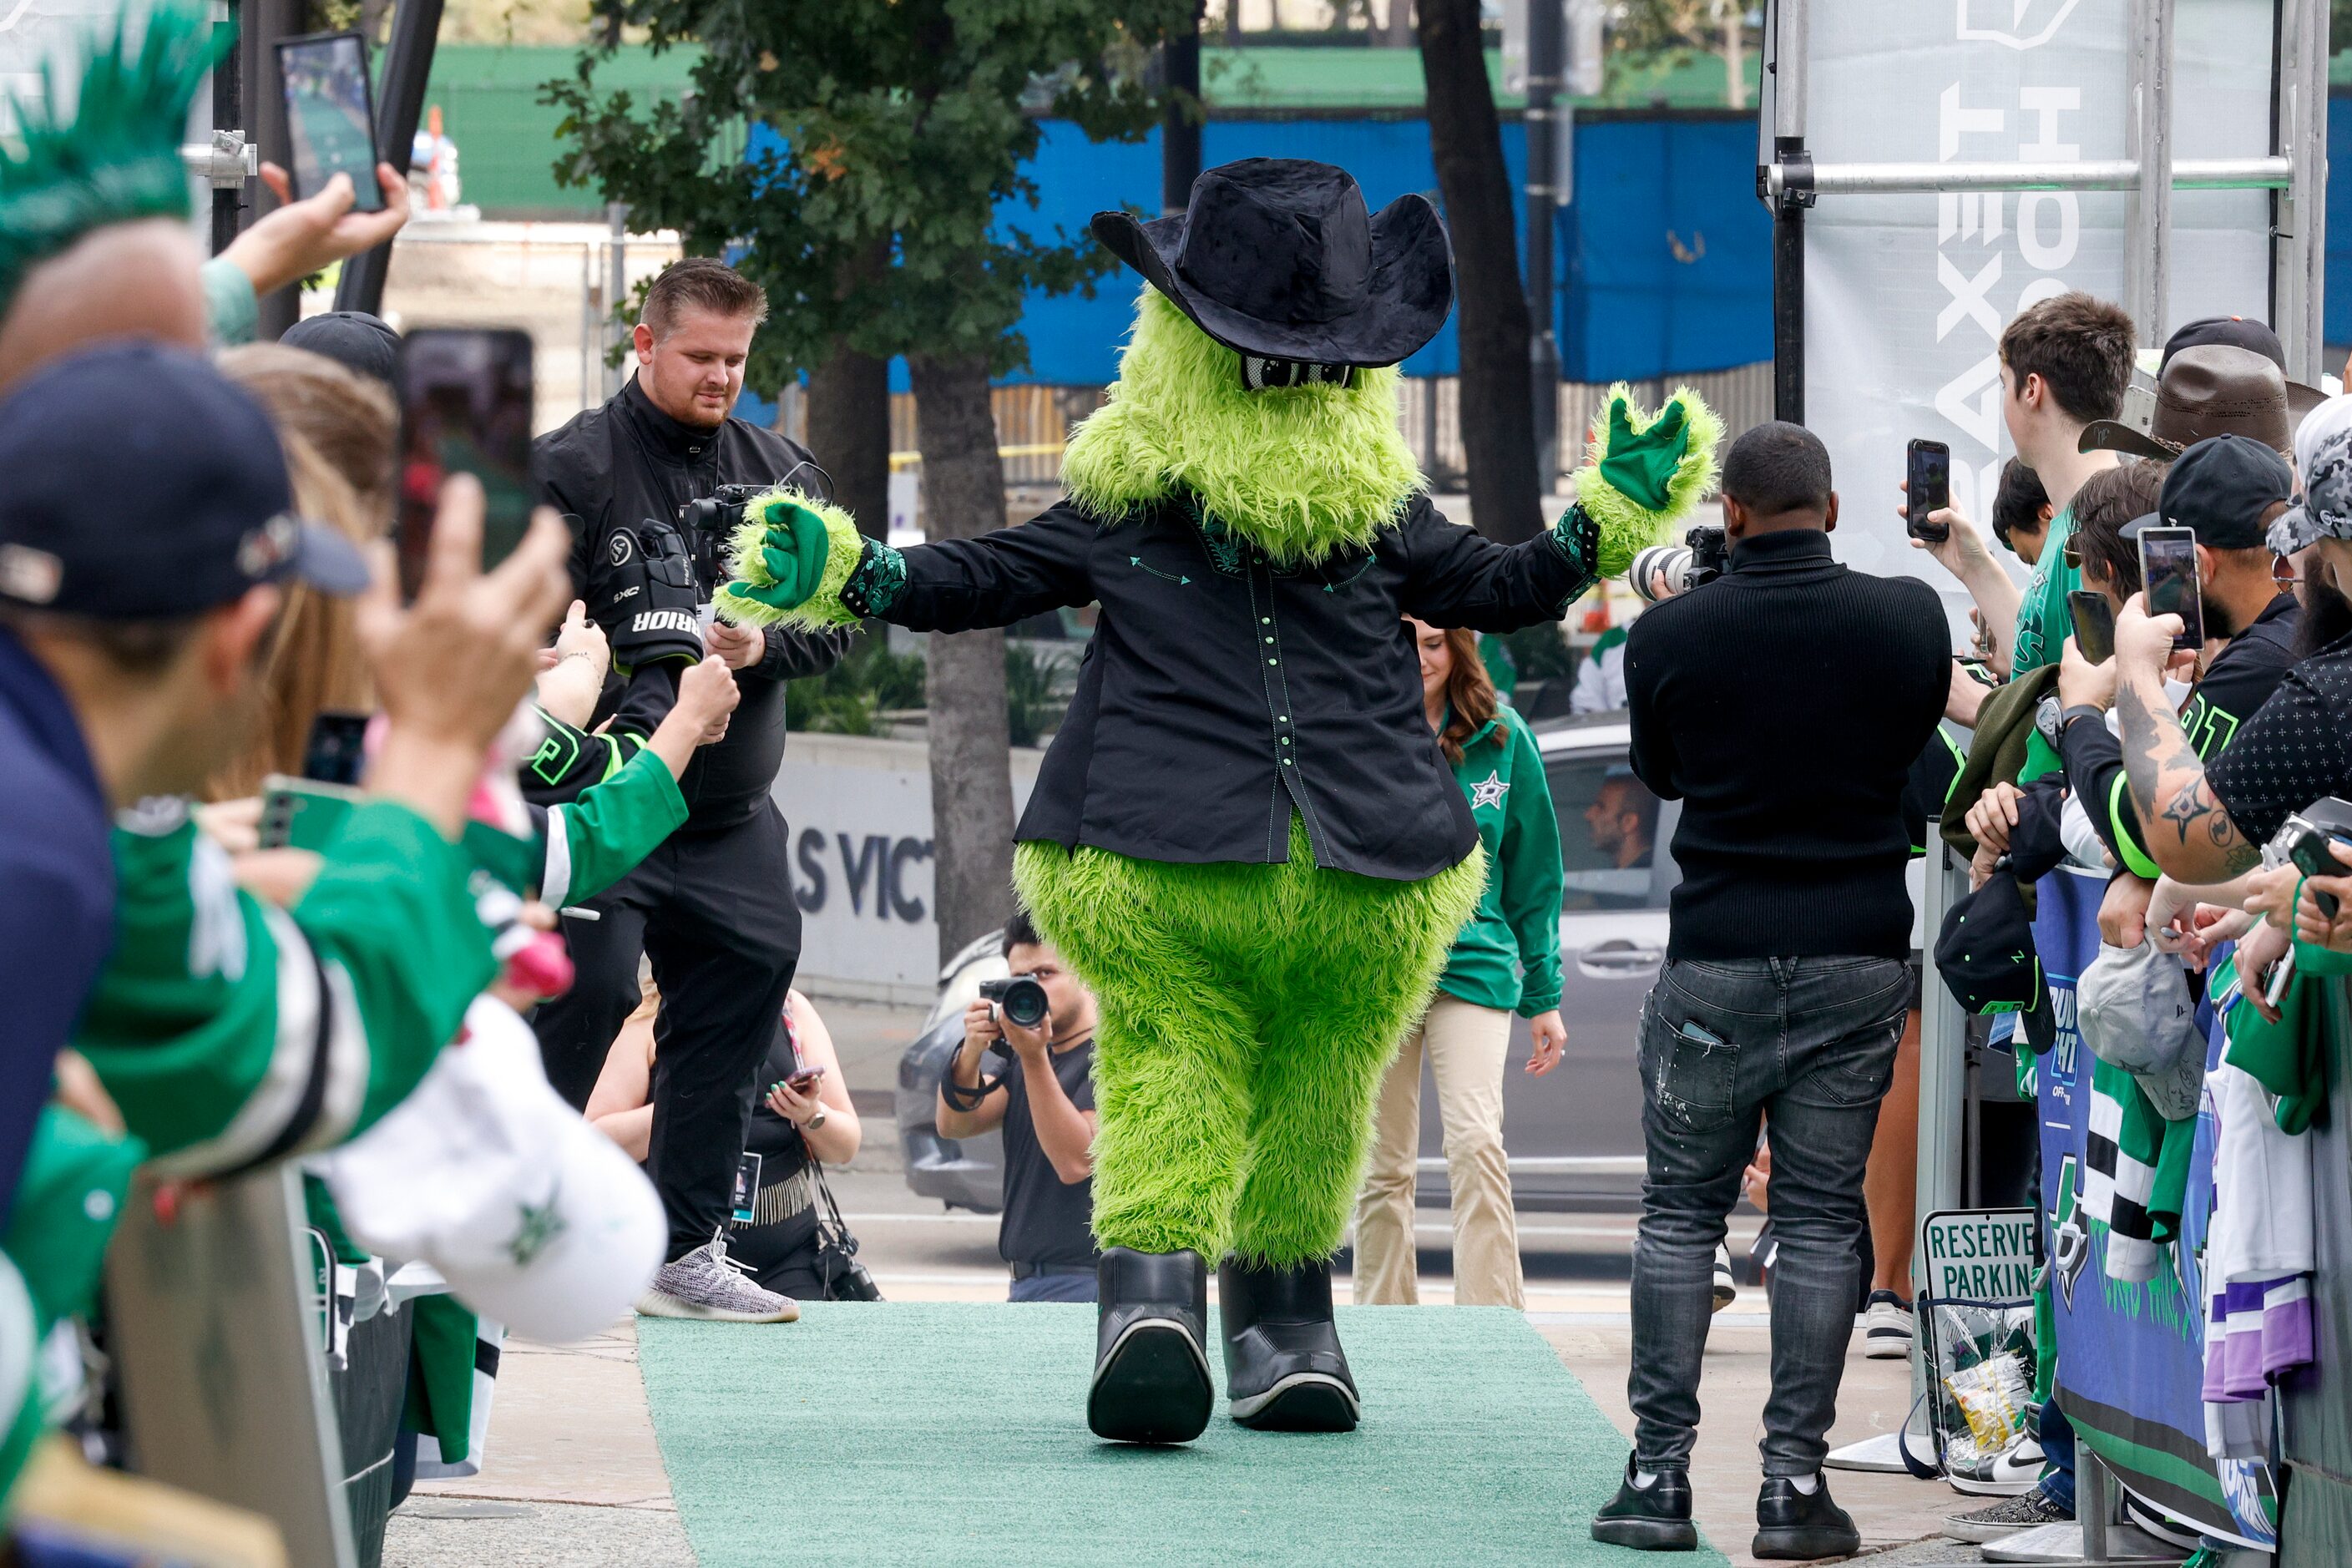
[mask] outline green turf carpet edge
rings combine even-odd
[[[803,1303],[799,1324],[769,1326],[638,1320],[640,1364],[671,1489],[702,1568],[911,1563],[953,1568],[1248,1564],[1482,1564],[1576,1568],[1649,1560],[1590,1541],[1588,1521],[1621,1478],[1628,1446],[1522,1315],[1502,1308],[1344,1308],[1338,1321],[1364,1402],[1364,1424],[1350,1435],[1255,1434],[1234,1426],[1221,1409],[1200,1441],[1151,1450],[1101,1443],[1085,1430],[1084,1402],[1094,1342],[1092,1306],[943,1303]],[[1675,1562],[1721,1565],[1723,1557],[1704,1548]]]

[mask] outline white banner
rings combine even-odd
[[[796,732],[791,737],[772,794],[788,823],[792,842],[792,882],[804,924],[798,982],[804,989],[866,999],[929,1004],[940,967],[933,901],[935,847],[927,745],[913,742]],[[1015,813],[1026,803],[1043,752],[1019,748],[1012,753]]]
[[[1983,526],[2011,445],[2003,426],[1997,345],[2002,327],[2022,308],[2068,289],[2123,299],[2125,194],[2047,192],[1824,196],[1806,214],[1805,422],[1828,445],[1842,503],[1837,554],[1864,572],[1918,574],[1945,595],[1958,627],[1965,622],[1966,594],[1907,540],[1896,511],[1906,441],[1918,437],[1949,443],[1954,504]],[[1899,162],[2050,163],[2127,157],[2127,0],[1810,0],[1806,142],[1816,164]],[[2172,136],[2176,159],[2264,156],[2271,151],[2273,0],[2177,0]],[[2270,318],[2269,195],[2263,191],[2178,191],[2173,195],[2168,327],[2210,314]]]

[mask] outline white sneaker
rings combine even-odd
[[[1907,1359],[1914,1341],[1914,1314],[1910,1307],[1891,1290],[1881,1289],[1871,1292],[1864,1318],[1864,1355],[1870,1359]]]
[[[1738,1290],[1727,1244],[1718,1247],[1714,1264],[1712,1311],[1720,1312],[1737,1299]]]
[[[663,1267],[635,1306],[639,1314],[667,1318],[748,1322],[789,1322],[798,1320],[797,1304],[790,1298],[763,1289],[732,1267],[719,1240],[716,1240]]]

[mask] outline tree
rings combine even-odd
[[[1114,263],[1089,237],[1024,225],[1019,210],[1037,205],[1025,168],[1045,112],[1095,138],[1139,139],[1159,114],[1142,71],[1150,47],[1192,18],[1188,0],[631,0],[625,17],[656,51],[692,40],[704,47],[690,98],[642,110],[626,92],[601,89],[595,77],[609,44],[583,51],[572,78],[549,84],[547,99],[566,110],[560,175],[630,204],[635,222],[678,228],[689,251],[738,254],[738,265],[768,289],[773,314],[754,345],[749,384],[765,393],[845,348],[876,361],[906,354],[916,395],[928,530],[932,539],[973,536],[1006,521],[988,383],[1027,358],[1017,327],[1025,293],[1087,288]],[[939,933],[942,958],[1002,921],[1009,908],[1012,818],[1003,637],[992,632],[930,637],[928,649]]]
[[[1636,62],[1647,66],[1686,61],[1703,53],[1720,56],[1727,74],[1727,104],[1735,109],[1746,108],[1746,58],[1752,46],[1748,0],[1622,0],[1612,15],[1608,44],[1610,71],[1618,76]],[[2335,0],[2340,6],[2352,0]]]
[[[1465,456],[1472,521],[1482,533],[1507,543],[1533,537],[1543,526],[1537,480],[1537,450],[1530,403],[1530,314],[1522,287],[1510,189],[1482,39],[1479,0],[1419,0],[1413,10],[1423,68],[1433,154],[1454,255],[1460,367],[1459,422]]]

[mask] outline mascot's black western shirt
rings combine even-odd
[[[1069,499],[1022,526],[907,551],[908,584],[887,616],[911,629],[950,631],[1005,625],[1058,606],[1101,605],[1067,717],[1046,756],[1016,836],[1171,863],[1286,861],[1293,814],[1303,821],[1319,867],[1391,879],[1426,879],[1463,860],[1477,840],[1471,816],[1424,717],[1417,656],[1400,616],[1497,633],[1559,617],[1589,581],[1549,534],[1507,548],[1444,519],[1422,495],[1367,549],[1350,549],[1312,566],[1280,569],[1221,523],[1172,497],[1131,521],[1109,523]]]
[[[656,408],[632,378],[614,398],[534,441],[531,465],[544,500],[563,513],[573,536],[572,572],[575,592],[593,603],[590,579],[608,563],[610,532],[652,519],[677,521],[680,507],[724,484],[772,484],[809,459],[806,450],[776,433],[731,416],[715,430],[681,424]],[[694,829],[729,826],[748,819],[760,809],[780,768],[785,740],[785,680],[830,668],[845,645],[845,637],[768,630],[764,658],[737,674],[740,699],[723,740],[698,750],[680,784]],[[675,671],[656,670],[645,677],[667,682],[659,700],[649,703],[634,688],[620,727],[652,729],[675,700]],[[621,690],[615,684],[599,709],[598,720],[609,717]]]

